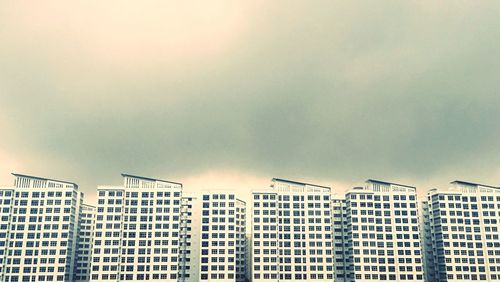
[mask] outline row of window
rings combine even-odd
[[[412,209],[416,209],[417,207],[416,201],[408,204],[406,203],[398,203],[398,202],[390,204],[391,203],[383,203],[363,202],[351,202],[347,204],[349,205],[348,206],[352,208],[355,207],[365,208],[386,209],[400,208],[405,209],[409,208]]]
[[[30,192],[24,191],[26,192],[15,192],[15,194],[14,194],[16,198],[29,198],[31,193],[31,198],[43,198],[50,197],[48,198],[55,197],[66,197],[76,197],[76,192],[70,192],[72,191],[64,192],[60,191],[56,192],[53,191],[45,192],[34,191]],[[5,197],[9,197],[13,196],[12,191],[0,191],[0,197],[4,196]]]
[[[278,198],[279,201],[291,201],[291,200],[295,202],[300,201],[305,201],[305,196],[293,195],[292,197],[289,195],[279,195]],[[269,200],[273,201],[277,199],[275,194],[254,194],[253,196],[254,200]],[[308,195],[307,198],[308,201],[321,201],[322,198],[323,200],[324,201],[330,201],[330,196],[326,195],[321,196],[319,195]]]
[[[390,196],[388,195],[382,195],[362,194],[350,194],[349,199],[354,200],[358,199],[363,200],[384,201],[390,201]],[[408,201],[406,200],[412,201],[416,201],[416,196],[414,195],[393,195],[392,198],[395,201]]]
[[[447,200],[448,201],[452,201],[471,202],[477,202],[478,199],[477,196],[472,196],[452,195],[446,195],[448,196],[435,194],[431,196],[433,200],[439,199],[441,201]],[[500,196],[481,196],[480,199],[482,202],[487,201],[491,202],[496,200],[496,201],[500,202]]]
[[[415,280],[423,280],[423,275],[419,274],[415,275],[409,274],[408,275],[402,274],[398,276],[394,274],[388,274],[390,275],[382,274],[363,274],[365,275],[359,274],[355,274],[355,278],[358,279],[372,280],[379,281],[394,281]]]
[[[159,192],[125,192],[126,198],[139,198],[139,194],[142,198],[155,198],[170,197],[173,195],[174,198],[178,198],[181,197],[181,192],[163,192],[159,191]],[[122,197],[123,195],[123,191],[107,191],[101,190],[99,191],[98,192],[98,196],[101,197],[106,197],[104,196],[113,197]]]
[[[119,279],[120,280],[130,281],[133,280],[139,280],[144,281],[142,280],[159,279],[168,279],[175,280],[177,279],[177,275],[176,273],[173,273],[169,274],[119,274],[121,275],[115,274],[104,274],[100,275],[96,274],[92,274],[92,280],[96,281],[107,280],[113,280],[115,281]]]
[[[233,200],[235,199],[235,195],[233,194],[229,194],[226,198],[226,194],[214,194],[210,195],[206,194],[207,195],[203,195],[203,201],[209,201],[210,199],[215,200],[227,200],[225,199]]]
[[[142,200],[139,202],[139,200],[125,200],[125,205],[128,206],[139,206],[139,203],[140,203],[141,206],[155,206],[155,204],[154,200]],[[105,203],[108,205],[122,205],[123,201],[120,199],[110,199],[106,200],[102,198],[98,200],[98,205],[104,205]],[[179,206],[180,204],[180,200],[173,200],[171,203],[170,200],[156,200],[156,205],[168,205],[172,204],[175,206]]]
[[[333,274],[329,273],[325,275],[323,274],[294,274],[294,275],[287,273],[280,273],[279,275],[275,273],[266,273],[264,274],[256,273],[253,275],[254,279],[266,279],[264,280],[270,279],[274,280],[278,278],[279,276],[280,281],[283,280],[302,280],[306,281],[311,280],[324,280],[325,278],[328,280],[333,280]]]

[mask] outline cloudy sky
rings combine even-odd
[[[188,191],[217,188],[235,189],[246,195],[250,189],[268,185],[271,177],[288,178],[332,186],[339,193],[370,178],[416,185],[422,192],[431,187],[446,187],[449,181],[459,179],[500,186],[500,1],[249,1],[129,1],[71,1],[49,2],[1,1],[0,9],[0,184],[13,184],[12,171],[78,182],[92,202],[96,185],[121,183],[120,173],[124,172],[182,182]]]

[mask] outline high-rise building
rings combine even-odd
[[[245,281],[246,243],[245,233],[246,229],[246,207],[245,202],[237,198],[234,193],[214,190],[197,195],[191,194],[182,196],[181,236],[180,281],[196,282],[201,281],[232,281],[236,282]]]
[[[434,281],[500,281],[500,187],[479,184],[460,181],[454,181],[448,190],[432,190],[428,193],[426,214],[428,218],[427,223],[432,244],[427,246],[427,251],[433,254],[429,259],[429,265],[434,265],[428,271],[434,271]]]
[[[140,280],[161,281],[177,281],[178,277],[181,204],[182,184],[163,180],[123,174],[124,186],[98,186],[98,198],[91,276],[91,281],[136,281]]]
[[[347,251],[349,246],[348,237],[347,221],[346,206],[346,202],[345,197],[342,196],[332,195],[332,210],[334,238],[334,265],[335,269],[334,271],[335,275],[334,280],[336,282],[343,282],[350,281],[349,270],[349,258],[347,255]]]
[[[251,265],[252,281],[278,281],[280,276],[279,259],[279,253],[278,202],[278,192],[270,190],[253,191],[252,210],[252,225],[251,223],[252,244],[250,249],[252,262]]]
[[[199,195],[191,194],[183,194],[181,202],[180,251],[179,252],[180,256],[179,263],[179,282],[198,282],[200,278],[199,271],[200,273],[200,259],[201,213],[201,200]]]
[[[0,281],[5,281],[5,273],[6,259],[9,236],[9,232],[11,228],[11,218],[12,214],[13,202],[15,191],[13,187],[1,187],[0,190],[0,253]]]
[[[425,200],[421,202],[420,209],[420,227],[422,244],[422,248],[424,271],[424,275],[425,281],[437,281],[435,274],[434,254],[432,242],[432,235],[429,214],[429,208],[428,201]]]
[[[358,187],[353,189],[346,194],[346,210],[349,247],[348,253],[350,266],[349,267],[351,281],[423,281],[423,271],[422,252],[419,226],[416,187],[373,180],[368,180],[365,187]]]
[[[83,195],[75,183],[14,173],[16,183],[11,187],[0,187],[0,282],[73,281],[146,281],[194,282],[205,281],[242,282],[246,280],[258,282],[297,281],[338,282],[397,281],[500,281],[500,187],[454,180],[446,190],[432,189],[419,208],[416,187],[369,179],[364,187],[355,187],[343,197],[332,195],[330,187],[274,178],[269,188],[253,191],[251,230],[246,230],[246,204],[232,192],[212,190],[198,194],[182,194],[182,184],[158,179],[122,174],[124,184],[117,186],[98,186],[98,206],[83,204]]]
[[[93,240],[95,223],[96,213],[96,207],[91,205],[82,204],[81,209],[81,213],[79,219],[79,233],[77,253],[76,268],[74,279],[75,282],[85,282],[90,281],[91,261],[91,257],[93,245]]]
[[[3,263],[2,281],[10,282],[25,281],[72,281],[75,270],[79,215],[82,194],[78,191],[78,187],[75,183],[39,177],[17,174],[13,174],[15,178],[14,188],[10,189],[2,189],[2,223],[0,233],[0,244],[4,252]]]
[[[202,194],[201,236],[200,245],[201,252],[200,257],[200,281],[231,281],[240,282],[245,281],[246,231],[246,206],[245,202],[237,198],[234,193],[222,192],[211,192]]]
[[[252,218],[252,271],[253,281],[330,281],[334,280],[333,259],[333,232],[332,215],[331,192],[329,187],[275,178],[268,190],[253,191]]]

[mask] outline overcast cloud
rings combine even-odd
[[[4,1],[0,5],[0,181],[11,184],[13,171],[76,181],[91,195],[97,185],[120,183],[119,173],[125,172],[180,181],[190,179],[198,186],[217,186],[217,175],[226,179],[224,185],[247,190],[274,176],[339,185],[344,189],[369,177],[423,186],[446,186],[449,181],[457,179],[500,185],[500,1],[289,1],[283,2],[253,1],[249,3],[204,1],[185,3],[163,1],[155,2],[38,2]]]

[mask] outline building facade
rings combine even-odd
[[[345,197],[342,196],[332,195],[332,214],[334,237],[334,272],[335,274],[334,281],[339,282],[343,282],[350,281],[349,262],[349,258],[347,255],[347,251],[349,247],[347,223],[346,202]]]
[[[96,211],[96,207],[91,205],[83,204],[82,203],[79,224],[79,233],[77,253],[76,268],[74,278],[74,282],[85,282],[90,281],[91,261],[92,263],[91,257],[93,245],[94,230],[95,226]]]
[[[421,202],[420,217],[421,235],[422,241],[422,251],[423,257],[424,271],[425,281],[437,281],[435,267],[436,267],[434,259],[433,242],[430,219],[429,214],[430,216],[429,206],[428,201],[425,200]]]
[[[422,251],[420,235],[416,187],[373,180],[368,180],[365,187],[354,188],[346,194],[346,211],[349,247],[348,251],[350,276],[352,281],[420,281],[424,280],[423,273]]]
[[[252,218],[252,273],[253,281],[330,281],[334,280],[333,259],[333,230],[332,217],[331,192],[329,187],[310,184],[275,178],[269,190],[253,191]]]
[[[237,198],[234,193],[222,192],[212,192],[202,194],[202,203],[200,252],[200,272],[199,281],[230,281],[241,282],[245,281],[246,255],[246,206],[245,202]]]
[[[75,183],[19,174],[12,174],[16,177],[13,189],[2,189],[2,221],[0,238],[3,254],[3,264],[2,281],[10,282],[25,281],[72,281],[75,270],[78,233],[78,225],[82,196]]]
[[[199,281],[200,275],[200,251],[201,229],[201,202],[200,195],[190,194],[182,196],[181,205],[180,248],[179,255],[180,253],[179,266],[179,281],[184,282],[195,282]]]
[[[275,178],[269,188],[252,192],[251,230],[246,229],[247,205],[232,192],[212,190],[198,194],[182,194],[182,184],[158,179],[122,174],[124,184],[119,186],[98,186],[98,206],[83,204],[83,195],[75,183],[14,173],[15,186],[0,188],[0,282],[76,281],[176,281],[185,282],[214,281],[231,282],[326,281],[347,282],[370,281],[500,281],[500,187],[454,180],[447,190],[430,190],[419,208],[416,187],[369,179],[364,187],[355,187],[343,197],[332,195],[329,187]]]
[[[432,190],[428,193],[426,214],[431,244],[427,246],[427,253],[433,254],[429,258],[430,263],[427,271],[433,272],[434,281],[500,281],[500,241],[499,237],[500,219],[500,187],[496,187],[460,181],[454,181],[448,190]]]
[[[0,247],[0,281],[5,281],[5,269],[7,265],[6,257],[8,250],[8,244],[10,231],[11,227],[13,202],[15,191],[13,187],[1,187],[0,190]]]
[[[140,281],[144,280],[159,281],[178,281],[181,202],[182,184],[168,181],[126,174],[122,174],[124,182],[123,186],[114,187],[98,186],[98,198],[94,245],[92,259],[91,281]]]

